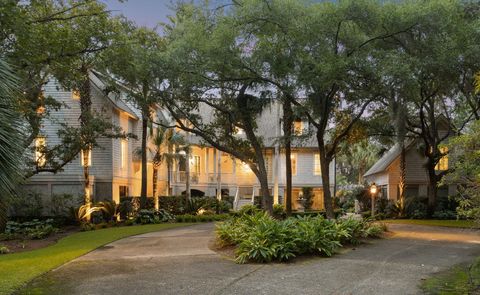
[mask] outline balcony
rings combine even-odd
[[[257,183],[257,179],[253,173],[222,173],[219,175],[216,173],[200,173],[190,172],[190,184],[215,184],[219,181],[218,177],[220,177],[220,181],[224,184],[241,185],[252,185]],[[174,183],[185,183],[187,177],[186,172],[182,171],[172,171],[171,178]]]

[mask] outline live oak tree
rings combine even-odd
[[[91,14],[87,17],[81,18],[73,18],[65,27],[74,38],[71,43],[63,45],[65,51],[77,53],[68,57],[63,63],[55,68],[52,74],[65,89],[71,89],[78,92],[80,105],[79,128],[66,128],[60,134],[71,148],[78,148],[81,152],[83,166],[84,186],[84,205],[90,206],[92,201],[89,170],[90,152],[94,147],[98,147],[98,138],[103,137],[126,137],[125,133],[108,121],[103,118],[101,113],[92,109],[92,97],[93,91],[90,77],[97,66],[101,66],[102,60],[101,51],[111,46],[120,46],[114,41],[118,41],[118,21],[111,18],[104,10],[104,6],[93,2],[88,2],[95,6],[86,8],[89,13],[96,8],[98,13]],[[71,8],[72,13],[81,13],[85,6]]]
[[[235,26],[233,20],[219,10],[213,11],[204,6],[183,5],[178,8],[173,26],[168,29],[170,63],[172,75],[168,79],[169,85],[164,95],[167,99],[165,106],[177,123],[177,127],[200,137],[206,143],[233,156],[248,165],[259,181],[262,204],[266,211],[272,213],[272,199],[269,191],[264,149],[264,140],[259,133],[256,120],[271,99],[270,93],[263,88],[263,82],[240,65],[251,58],[247,52],[251,40],[242,35],[239,27]],[[244,135],[238,134],[240,129]]]
[[[432,214],[435,209],[438,184],[440,180],[449,170],[437,170],[437,165],[443,157],[447,156],[448,150],[439,148],[452,136],[459,133],[470,120],[477,117],[479,108],[478,96],[473,92],[474,72],[478,70],[479,36],[476,29],[478,17],[478,5],[453,1],[434,1],[402,4],[389,6],[391,14],[390,25],[399,28],[411,23],[415,23],[414,27],[406,33],[397,35],[389,39],[390,43],[394,48],[393,63],[401,61],[401,67],[409,69],[403,74],[398,76],[393,85],[394,89],[400,90],[403,97],[402,105],[406,110],[406,130],[420,140],[422,152],[426,158],[425,166],[428,176],[428,213]]]
[[[41,172],[57,173],[78,156],[82,148],[82,144],[79,136],[80,130],[75,124],[61,124],[58,135],[61,140],[61,144],[37,147],[33,144],[34,140],[41,135],[40,131],[43,123],[52,120],[50,116],[51,112],[66,107],[51,97],[44,95],[43,88],[51,80],[76,70],[69,67],[74,59],[83,57],[89,54],[96,54],[108,45],[104,43],[83,42],[90,38],[94,39],[98,32],[88,29],[94,29],[89,22],[94,22],[99,18],[109,18],[105,6],[94,1],[84,0],[72,2],[66,1],[31,1],[27,3],[21,3],[16,0],[7,0],[0,5],[0,12],[2,16],[2,29],[0,37],[0,53],[6,57],[15,67],[16,73],[20,79],[19,83],[22,95],[19,99],[21,113],[27,124],[26,136],[23,141],[25,149],[34,149],[43,155],[40,162],[33,159],[27,159],[27,165],[24,173],[27,178]],[[93,137],[97,138],[110,131],[112,126],[97,118],[92,121]],[[81,29],[88,26],[87,30]]]
[[[111,82],[112,88],[120,88],[123,92],[127,94],[127,99],[131,100],[141,111],[142,128],[141,141],[141,160],[142,164],[141,179],[141,188],[140,201],[141,208],[145,208],[147,195],[147,160],[148,126],[151,122],[157,109],[157,105],[161,105],[161,97],[159,97],[157,91],[164,79],[162,72],[161,54],[165,47],[164,42],[157,32],[146,28],[137,28],[132,24],[123,20],[122,46],[114,47],[106,51],[105,66],[106,72],[119,80]]]

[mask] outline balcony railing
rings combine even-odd
[[[206,184],[214,184],[219,181],[218,177],[220,177],[220,182],[226,184],[252,184],[257,182],[257,179],[253,173],[248,174],[240,173],[236,174],[232,173],[222,173],[219,175],[216,173],[200,173],[190,172],[190,184],[200,184],[198,183]],[[171,178],[174,183],[185,183],[187,176],[186,172],[182,171],[172,171]]]

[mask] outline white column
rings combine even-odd
[[[221,151],[217,151],[217,189],[217,199],[220,200],[221,200],[221,189],[222,185],[221,184],[221,169],[222,153]]]
[[[274,184],[273,191],[274,204],[279,204],[279,158],[280,148],[278,140],[275,144],[274,154],[273,169],[273,180]],[[280,103],[277,103],[277,115],[276,122],[277,120],[276,128],[275,133],[276,131],[276,138],[279,139],[280,135]]]

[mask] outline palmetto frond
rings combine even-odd
[[[17,80],[10,67],[4,60],[0,59],[0,150],[0,207],[5,208],[5,204],[9,198],[13,196],[14,189],[21,177],[21,162],[23,150],[22,131],[20,117],[16,110],[16,98],[18,98],[17,85]],[[5,211],[0,209],[0,220],[5,217]]]

